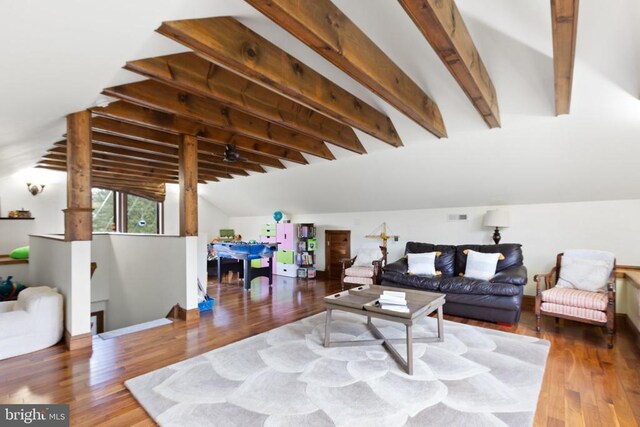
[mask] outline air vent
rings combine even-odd
[[[449,214],[448,216],[448,220],[451,221],[466,221],[467,219],[467,214]]]

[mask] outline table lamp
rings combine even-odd
[[[495,227],[493,238],[496,245],[500,243],[501,237],[500,232],[500,228],[507,228],[510,224],[510,220],[508,211],[496,209],[497,210],[490,210],[485,214],[483,224],[486,227]]]

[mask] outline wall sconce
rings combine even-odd
[[[45,185],[38,185],[30,183],[28,183],[26,184],[29,192],[34,196],[35,196],[43,192]]]
[[[486,227],[495,227],[493,239],[496,245],[500,243],[501,237],[499,229],[509,227],[510,223],[510,219],[508,211],[502,210],[490,210],[485,214],[483,224]]]

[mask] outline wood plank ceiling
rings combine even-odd
[[[285,161],[306,165],[308,155],[331,161],[335,158],[328,145],[334,145],[358,154],[367,153],[354,130],[358,129],[394,147],[403,145],[391,120],[383,113],[338,85],[231,17],[214,17],[163,22],[156,31],[189,48],[189,52],[129,61],[124,67],[149,79],[104,89],[103,94],[118,99],[105,106],[92,107],[93,176],[128,183],[179,182],[179,150],[186,135],[196,141],[199,183],[268,172],[268,168],[285,169]],[[371,91],[437,137],[447,137],[446,128],[437,104],[359,28],[329,0],[245,0],[250,4]],[[500,127],[500,118],[495,88],[453,0],[399,0],[400,4],[439,56],[489,127]],[[552,0],[557,114],[568,112],[575,45],[578,0]],[[66,140],[56,141],[37,166],[57,170],[66,170]],[[228,149],[237,152],[238,161],[228,161]]]

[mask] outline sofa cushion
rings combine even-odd
[[[436,252],[428,252],[424,253],[407,253],[408,269],[408,273],[418,275],[436,275],[435,263],[436,257]]]
[[[577,318],[600,322],[604,323],[607,322],[607,317],[605,312],[596,310],[557,304],[546,302],[541,303],[541,312],[566,315]]]
[[[490,280],[495,275],[498,258],[501,254],[497,253],[482,253],[471,250],[467,251],[467,260],[464,275],[469,278],[484,280]]]
[[[520,309],[522,298],[522,293],[512,296],[479,295],[471,294],[457,294],[451,293],[446,295],[445,313],[447,304],[464,304],[472,306],[477,306],[483,308],[492,308],[510,311],[516,311]]]
[[[383,284],[388,283],[396,283],[404,286],[431,291],[437,291],[438,289],[441,276],[434,276],[412,275],[405,274],[393,271],[385,271],[382,276]]]
[[[354,266],[346,269],[345,272],[345,276],[352,277],[358,277],[371,278],[374,274],[374,270],[373,266],[363,267]]]
[[[356,254],[356,258],[354,264],[354,266],[358,267],[371,266],[373,262],[382,259],[383,255],[379,246],[374,248],[359,248]]]
[[[492,283],[506,283],[521,286],[526,286],[528,279],[527,268],[523,265],[517,266],[512,266],[505,269],[501,271],[496,273],[490,281]]]
[[[469,278],[467,277],[452,277],[450,278],[443,278],[440,282],[439,291],[444,293],[463,294],[488,295],[503,296],[513,296],[521,293],[521,287],[519,286],[505,283],[492,283],[487,281]]]
[[[384,272],[394,272],[398,273],[407,274],[408,272],[408,263],[406,258],[402,258],[392,263],[387,264],[387,265],[382,268]]]
[[[441,272],[443,277],[453,277],[455,274],[456,247],[451,245],[435,245],[435,251],[440,252],[440,256],[436,257],[435,266],[436,270]]]
[[[427,243],[413,242],[407,242],[405,248],[405,255],[409,253],[419,253],[432,252],[436,251],[434,244]]]
[[[443,277],[451,277],[455,275],[456,247],[452,245],[436,245],[428,243],[411,242],[407,242],[405,249],[405,255],[409,253],[441,252],[435,261],[435,267],[436,271],[440,271]],[[391,269],[399,270],[390,264],[387,267],[391,266]]]
[[[561,260],[561,264],[559,277],[556,286],[560,288],[571,289],[579,289],[584,291],[599,292],[605,292],[607,283],[611,272],[611,267],[605,260],[599,260],[585,259],[564,255]]]
[[[608,303],[608,295],[606,294],[581,290],[575,289],[567,289],[555,287],[544,291],[541,294],[542,301],[561,305],[565,305],[574,307],[605,311]]]
[[[509,267],[523,264],[523,256],[521,246],[520,244],[479,245],[465,244],[456,247],[456,259],[455,274],[464,273],[466,268],[467,255],[463,252],[467,249],[483,253],[501,253],[504,257],[504,259],[498,261],[496,272],[499,272]]]

